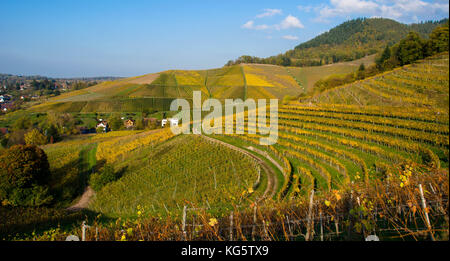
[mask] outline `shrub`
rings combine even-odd
[[[283,97],[282,104],[287,104],[291,101],[297,100],[296,99],[297,97],[289,95],[286,95]]]
[[[24,135],[25,143],[28,145],[45,145],[47,142],[47,137],[41,133],[36,129],[31,130],[31,131]]]
[[[107,184],[111,182],[115,181],[120,177],[114,172],[114,168],[111,164],[106,164],[100,173],[95,173],[91,175],[89,183],[92,188],[96,191],[98,191],[102,188]]]
[[[54,126],[56,125],[50,125],[46,130],[46,134],[50,141],[53,140],[55,142],[60,140],[60,136],[57,127]],[[50,143],[52,143],[51,141]]]
[[[25,130],[16,130],[11,133],[6,134],[7,142],[6,146],[9,147],[16,145],[23,144],[21,145],[25,144],[24,135],[25,135],[27,131]]]
[[[48,192],[46,187],[49,177],[49,164],[45,152],[41,149],[33,145],[17,145],[12,147],[0,156],[0,199],[5,205],[22,206],[38,206],[44,204],[50,203],[52,197]]]
[[[109,122],[110,127],[113,131],[117,131],[123,129],[124,129],[124,124],[119,114],[115,114],[110,117]]]

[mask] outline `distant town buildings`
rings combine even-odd
[[[10,101],[11,100],[11,96],[7,95],[0,95],[0,103],[5,103]]]
[[[14,104],[12,103],[1,103],[1,111],[6,112],[12,110],[14,108]]]

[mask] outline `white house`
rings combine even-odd
[[[96,128],[98,129],[99,128],[103,128],[103,132],[107,132],[108,130],[108,123],[105,121],[101,121],[101,122],[97,124]]]
[[[107,125],[105,122],[100,122],[102,123],[97,124],[97,128],[102,127],[104,128],[108,126]]]
[[[161,123],[162,127],[166,127],[165,126],[167,123],[168,121],[170,124],[170,126],[178,126],[179,120],[180,119],[169,118],[167,119],[163,119]]]

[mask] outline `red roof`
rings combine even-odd
[[[13,108],[14,106],[14,104],[12,103],[3,103],[2,105],[1,103],[1,107],[2,111],[4,108],[9,109]]]

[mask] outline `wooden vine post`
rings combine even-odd
[[[314,231],[313,230],[313,216],[312,218],[313,212],[313,208],[314,192],[314,188],[311,192],[310,198],[308,215],[307,222],[307,231],[306,235],[305,240],[308,241],[312,240]]]
[[[425,200],[423,191],[422,184],[419,184],[419,189],[421,198],[422,206],[424,213],[426,221],[426,222],[430,235],[432,241],[435,241],[434,234],[433,236],[432,229],[428,214],[428,210],[426,204],[426,200]]]

